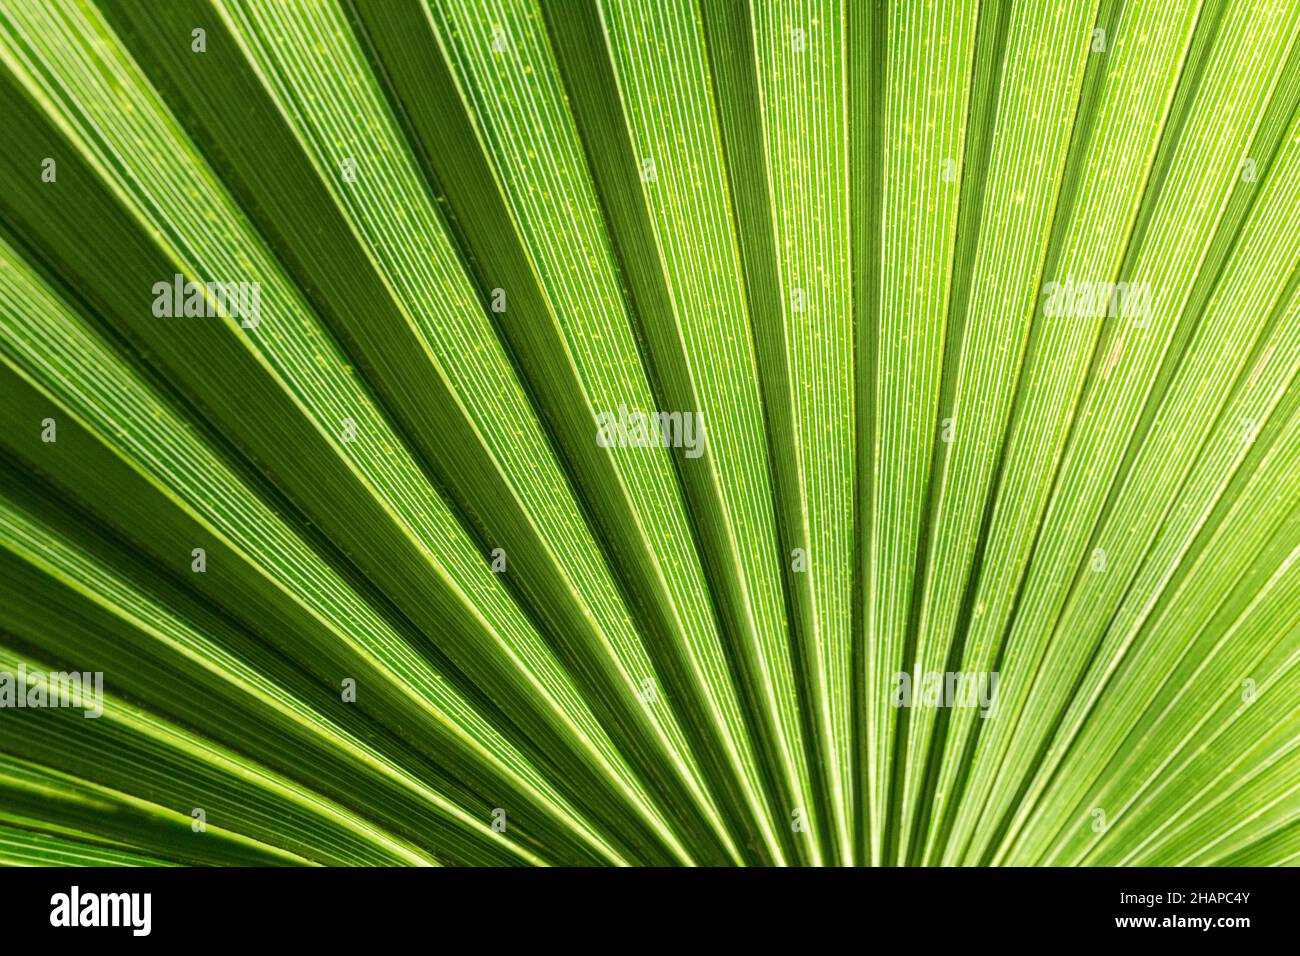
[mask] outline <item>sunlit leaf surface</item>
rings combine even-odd
[[[1118,0],[887,3],[810,0],[0,0],[0,603],[0,863],[15,865],[882,865],[1274,865],[1300,862],[1300,3]]]

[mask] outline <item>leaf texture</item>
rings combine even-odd
[[[850,3],[837,0],[174,0],[0,0],[0,99],[10,146],[0,153],[0,853],[3,865],[1285,865],[1300,861],[1300,8],[1293,0]],[[76,674],[102,677],[102,711],[50,704]]]

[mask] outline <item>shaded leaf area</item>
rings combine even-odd
[[[1288,2],[849,3],[830,0],[172,0],[0,0],[0,416],[0,863],[11,865],[1277,865],[1300,861],[1300,3]],[[52,703],[77,675],[102,675],[102,696]]]

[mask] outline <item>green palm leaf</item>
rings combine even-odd
[[[1300,860],[1300,270],[1300,5],[1092,0],[1061,4],[531,0],[175,0],[0,0],[0,102],[11,144],[0,156],[0,862],[17,865],[1278,864]],[[104,714],[6,701],[4,679],[102,672]],[[934,706],[921,685],[963,674],[993,693],[985,706]],[[199,287],[190,316],[156,306],[186,281]],[[247,283],[258,299],[238,312],[209,283]],[[635,416],[662,413],[676,440],[635,433]],[[1080,284],[1119,284],[1106,298],[1055,296]]]

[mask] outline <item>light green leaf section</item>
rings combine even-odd
[[[745,617],[738,662],[753,696],[758,730],[771,742],[777,791],[785,799],[776,812],[784,820],[800,807],[811,818],[815,804],[798,707],[799,694],[785,608],[781,600],[781,562],[772,505],[774,490],[766,468],[767,443],[751,321],[747,313],[739,254],[733,235],[726,170],[711,95],[706,48],[691,4],[611,3],[602,7],[636,155],[654,160],[656,176],[643,184],[645,201],[652,214],[662,267],[672,294],[674,326],[708,436],[710,479],[720,498],[729,534],[728,561],[733,562]],[[819,843],[799,850],[817,858]]]
[[[483,140],[495,160],[495,173],[540,283],[593,416],[591,441],[595,442],[597,416],[652,413],[659,408],[640,358],[632,326],[620,292],[620,279],[601,225],[598,200],[583,161],[582,145],[566,112],[562,86],[540,21],[528,3],[507,3],[494,24],[508,39],[499,55],[493,49],[493,25],[476,18],[470,5],[438,2],[430,8],[437,31],[460,81]],[[700,689],[717,742],[742,785],[749,812],[760,818],[769,845],[775,840],[761,800],[754,755],[746,736],[698,558],[669,455],[654,448],[613,442],[608,449],[619,487],[598,492],[624,496],[636,527],[626,530],[651,559],[671,603],[677,641],[686,655],[692,683]],[[655,676],[644,654],[629,654],[629,671],[637,687]],[[686,740],[666,715],[651,709],[669,742],[684,753]]]
[[[1256,74],[1277,78],[1297,34],[1286,25],[1294,22],[1296,10],[1277,18],[1256,19],[1238,7],[1229,9],[1182,133],[1181,142],[1127,281],[1149,287],[1151,317],[1144,323],[1117,321],[1103,335],[1098,366],[1082,399],[1072,442],[1061,463],[1061,475],[1043,518],[1034,557],[1006,640],[1005,657],[1022,662],[1020,673],[1007,673],[994,732],[982,736],[956,833],[960,842],[978,820],[1001,813],[1016,794],[1016,783],[1029,766],[1074,674],[1068,669],[1052,670],[1052,636],[1060,633],[1065,647],[1074,635],[1060,626],[1060,615],[1077,567],[1080,574],[1115,564],[1111,552],[1125,552],[1131,544],[1129,528],[1109,539],[1093,532],[1113,478],[1139,420],[1131,409],[1142,407],[1180,325],[1195,321],[1184,310],[1218,218],[1223,212],[1268,100],[1265,96],[1249,100],[1250,106],[1224,114],[1223,103],[1244,100],[1243,88],[1254,87]],[[967,861],[980,857],[995,830],[983,827],[965,849]],[[1166,478],[1162,462],[1161,485],[1177,480],[1177,472]],[[1024,719],[1035,712],[1046,719]]]
[[[794,455],[799,501],[781,503],[798,510],[786,519],[800,529],[807,553],[790,557],[796,575],[805,575],[810,626],[799,637],[817,761],[822,771],[828,809],[827,830],[839,863],[853,863],[856,801],[852,769],[852,642],[851,597],[853,567],[854,439],[855,420],[848,207],[848,132],[844,9],[839,4],[811,2],[753,7],[754,38],[770,188],[770,204],[777,252],[788,376],[777,399],[790,403],[794,424]]]
[[[865,564],[865,773],[870,863],[880,865],[886,858],[899,708],[895,704],[899,673],[911,670],[905,656],[912,593],[936,429],[944,428],[939,401],[968,109],[968,83],[975,47],[976,9],[973,5],[924,5],[903,5],[888,11],[887,87],[882,90],[880,256],[879,324],[874,374],[874,446],[871,458],[871,526],[858,537]]]
[[[1104,189],[1111,200],[1105,203],[1075,201],[1056,259],[1044,268],[1043,283],[1061,282],[1070,277],[1093,282],[1112,282],[1120,275],[1124,253],[1160,141],[1138,131],[1165,125],[1197,11],[1189,6],[1181,19],[1137,8],[1128,9],[1107,35],[1107,52],[1093,52],[1093,35],[1085,43],[1090,56],[1105,56],[1113,68],[1095,67],[1103,77],[1091,124],[1072,133],[1084,158],[1078,173],[1080,198]],[[976,580],[961,669],[977,673],[992,671],[999,654],[1001,634],[1015,608],[1016,593],[1036,541],[1034,530],[1041,521],[1103,323],[1091,319],[1044,322],[1045,298],[1038,303],[1035,340],[1024,361],[1020,415],[1010,426],[989,533],[989,542]],[[973,710],[952,714],[950,736],[927,832],[925,858],[930,863],[951,807],[961,756],[980,719]]]

